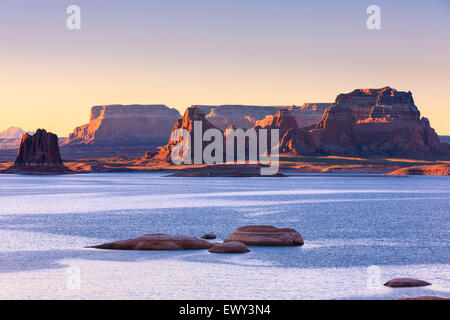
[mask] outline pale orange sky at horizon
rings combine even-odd
[[[450,101],[448,97],[450,86],[450,7],[437,0],[428,2],[426,6],[417,1],[392,3],[379,1],[382,12],[382,30],[370,31],[365,26],[367,3],[348,1],[338,6],[332,2],[325,6],[283,0],[276,6],[274,1],[211,3],[195,0],[188,5],[175,1],[171,4],[151,2],[144,4],[132,0],[126,7],[115,0],[108,5],[103,2],[78,1],[82,12],[82,30],[67,30],[65,26],[65,9],[70,2],[45,0],[40,5],[20,0],[0,2],[0,43],[5,50],[0,50],[0,131],[14,125],[30,132],[42,127],[65,138],[76,126],[88,123],[91,106],[110,104],[164,104],[182,111],[194,104],[300,105],[306,102],[333,102],[338,94],[361,88],[379,88],[387,86],[403,91],[411,91],[422,116],[429,118],[432,127],[441,135],[450,135]]]

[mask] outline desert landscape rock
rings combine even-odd
[[[202,111],[205,115],[206,120],[216,127],[222,130],[222,131],[231,126],[244,129],[252,128],[258,120],[263,120],[266,116],[275,114],[278,111],[283,108],[288,108],[281,106],[262,106],[240,105],[219,105],[215,106],[195,105],[191,107],[196,107]]]
[[[13,166],[5,170],[6,173],[51,174],[69,173],[71,171],[64,166],[60,154],[58,143],[58,136],[43,129],[38,129],[34,135],[26,133],[22,136],[22,138],[16,160]]]
[[[179,235],[157,234],[147,234],[133,239],[122,240],[88,247],[88,248],[119,250],[189,250],[208,249],[214,245],[207,241],[188,236]]]
[[[414,102],[411,92],[402,92],[388,87],[378,89],[358,89],[346,94],[338,95],[335,102],[330,107],[326,108],[321,120],[314,126],[305,128],[299,128],[284,126],[279,127],[283,134],[280,140],[280,151],[294,154],[319,155],[393,155],[397,156],[430,155],[440,154],[441,143],[436,133],[430,126],[428,119],[420,117],[420,113]],[[292,112],[279,112],[274,116],[274,120],[268,127],[275,127],[274,123],[286,123],[294,117]]]
[[[180,116],[179,112],[175,109],[162,105],[105,105],[92,107],[89,123],[75,128],[62,145],[62,147],[93,146],[99,147],[116,146],[159,146],[165,144],[168,140],[170,136],[170,131],[174,124]]]
[[[271,226],[256,225],[254,226],[245,226],[237,229],[223,242],[232,242],[237,241],[249,246],[299,246],[305,244],[300,234],[296,230],[289,228],[279,228]]]
[[[202,234],[201,239],[216,239],[217,237],[218,236],[214,233],[208,233],[203,235]]]
[[[242,244],[244,243],[234,241],[234,242],[217,243],[207,251],[214,253],[245,253],[250,252],[246,245]]]
[[[223,131],[230,126],[234,126],[235,128],[248,129],[257,126],[264,126],[269,123],[275,114],[282,109],[288,109],[292,111],[295,119],[299,127],[306,127],[315,124],[321,119],[325,109],[331,105],[331,103],[306,103],[301,106],[265,106],[243,105],[224,105],[210,106],[200,105],[192,106],[198,108],[204,112],[207,120],[215,126]]]
[[[314,125],[321,120],[324,113],[327,108],[331,106],[331,103],[306,103],[301,106],[293,106],[282,108],[278,111],[285,109],[290,111],[290,115],[295,119],[296,123],[295,127],[302,128],[308,127]],[[255,126],[264,127],[271,126],[276,113],[271,115],[267,115],[264,119],[256,121]]]
[[[177,120],[171,131],[170,136],[169,143],[160,149],[160,151],[155,155],[150,157],[171,163],[171,156],[173,148],[179,143],[185,144],[189,143],[187,141],[183,141],[181,136],[178,136],[175,134],[177,129],[186,129],[190,134],[193,140],[195,136],[194,124],[195,120],[201,122],[202,126],[202,130],[199,134],[203,135],[206,130],[213,128],[217,128],[207,120],[204,113],[200,108],[196,107],[187,108],[183,116]],[[203,150],[208,143],[204,142]],[[194,154],[191,152],[191,158],[193,159]],[[186,149],[190,149],[192,151],[192,147],[190,148],[186,147]]]
[[[437,165],[414,166],[406,168],[402,168],[386,174],[388,175],[441,175],[445,176],[446,175],[450,175],[450,164],[441,164]]]
[[[293,106],[288,108],[274,107],[240,106],[201,106],[188,108],[182,118],[177,121],[171,132],[181,128],[187,129],[193,137],[193,121],[201,121],[203,132],[211,128],[220,129],[211,121],[216,121],[224,136],[224,143],[227,144],[230,130],[241,127],[245,128],[249,126],[230,121],[222,121],[225,116],[229,119],[245,119],[241,115],[263,108],[273,111],[278,110],[275,115],[266,115],[263,119],[252,121],[255,130],[266,129],[278,129],[280,134],[279,143],[279,152],[286,155],[303,156],[386,157],[445,157],[442,143],[426,118],[421,118],[420,113],[414,102],[411,92],[398,91],[389,87],[378,89],[359,89],[337,96],[335,103],[307,104],[300,107]],[[158,155],[144,158],[154,158],[170,163],[170,156],[174,146],[180,141],[180,137],[171,138],[168,144],[160,149]],[[248,157],[249,139],[245,139],[246,155]],[[239,108],[243,108],[236,118],[231,117]],[[205,142],[203,148],[209,144]],[[198,175],[205,174],[199,171]]]
[[[425,281],[412,278],[396,278],[390,280],[384,284],[385,286],[394,287],[408,287],[427,286],[432,284]]]

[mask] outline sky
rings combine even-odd
[[[32,131],[42,127],[65,138],[76,126],[88,123],[91,106],[110,104],[165,104],[183,111],[192,104],[300,105],[306,102],[333,102],[338,94],[360,88],[377,88],[388,86],[404,91],[411,90],[417,106],[439,134],[450,134],[450,0],[344,1],[256,0],[164,0],[160,1],[72,0],[42,0],[38,1],[0,0],[0,131],[14,125]],[[73,3],[81,8],[81,30],[70,30],[66,27],[67,7]],[[381,30],[369,30],[366,25],[368,5],[377,4],[381,10]]]

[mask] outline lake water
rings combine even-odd
[[[199,178],[165,177],[164,173],[107,173],[57,176],[34,176],[0,175],[0,299],[373,299],[392,299],[425,295],[450,296],[450,177],[401,177],[334,175],[313,176],[301,175],[282,178]],[[238,227],[256,224],[295,228],[304,237],[305,245],[301,247],[249,247],[252,251],[246,254],[211,254],[206,251],[119,251],[84,249],[85,246],[134,237],[148,233],[164,233],[197,236],[210,232],[216,233],[220,242]],[[432,286],[417,288],[388,288],[381,284],[394,277],[413,277],[431,282]]]

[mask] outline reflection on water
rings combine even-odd
[[[267,298],[391,298],[424,294],[447,295],[450,287],[449,273],[450,181],[449,177],[410,177],[401,179],[394,177],[351,177],[347,176],[319,177],[297,176],[285,178],[167,178],[160,173],[94,174],[51,177],[41,176],[0,176],[0,286],[9,290],[0,290],[0,298],[205,298]],[[88,245],[158,232],[199,236],[207,232],[215,232],[220,242],[237,227],[250,224],[264,224],[298,229],[305,241],[304,247],[288,248],[251,248],[252,252],[242,255],[226,255],[210,254],[205,251],[165,252],[131,252],[84,249]],[[383,282],[397,276],[419,277],[433,283],[431,287],[395,290],[383,287],[374,290],[366,287],[367,266],[380,265]],[[65,287],[67,264],[77,264],[80,268],[82,277],[81,289],[75,292]]]

